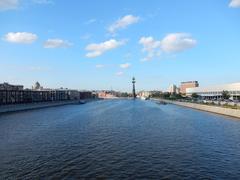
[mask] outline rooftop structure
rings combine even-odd
[[[43,90],[43,87],[39,84],[41,83],[37,82],[32,86],[32,90]]]

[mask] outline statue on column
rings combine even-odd
[[[135,82],[135,77],[133,77],[132,80],[133,88],[132,93],[134,100],[136,97],[135,86],[136,80]]]

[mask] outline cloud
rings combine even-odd
[[[91,51],[86,54],[86,57],[91,58],[93,58],[101,55],[105,52],[116,48],[120,46],[125,44],[126,41],[124,40],[118,41],[114,39],[111,39],[109,40],[98,44],[94,43],[87,45],[86,50],[89,51]]]
[[[120,64],[120,68],[126,69],[130,67],[132,65],[130,63],[126,63],[124,64]]]
[[[122,73],[124,72],[120,71],[115,74],[118,76],[122,76],[124,74]]]
[[[27,32],[10,32],[6,34],[3,39],[9,42],[13,43],[26,44],[30,44],[37,40],[37,38],[38,38],[36,34],[31,33]]]
[[[115,33],[117,30],[126,28],[128,26],[132,24],[137,23],[140,19],[141,18],[131,15],[127,15],[123,17],[118,20],[111,25],[110,26],[108,29],[109,32],[111,33]]]
[[[236,8],[240,8],[240,0],[231,0],[230,4],[229,2],[229,7]]]
[[[139,40],[139,44],[143,45],[143,49],[142,50],[143,52],[147,52],[147,56],[142,59],[141,61],[147,61],[151,60],[155,57],[157,57],[161,55],[161,53],[171,53],[180,52],[194,47],[197,43],[197,41],[190,36],[192,35],[185,33],[172,33],[167,35],[161,40],[156,40],[152,37],[143,37]]]
[[[98,64],[94,67],[99,68],[104,68],[106,66],[102,64]]]
[[[147,52],[147,56],[140,61],[149,61],[154,57],[159,55],[160,53],[161,41],[154,40],[154,38],[150,36],[151,37],[143,37],[139,40],[139,44],[143,45],[143,49],[142,50],[143,52]]]
[[[19,0],[0,0],[0,11],[3,10],[1,11],[14,9],[18,8],[19,4]]]
[[[190,48],[194,47],[196,45],[197,41],[191,37],[191,35],[184,33],[171,33],[173,34],[168,34],[161,42],[161,49],[166,52],[178,52],[183,51]]]
[[[66,48],[71,46],[72,44],[67,41],[60,39],[47,39],[49,40],[45,41],[44,46],[44,48]]]

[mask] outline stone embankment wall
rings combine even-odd
[[[57,102],[46,102],[34,103],[24,104],[20,104],[4,105],[0,106],[0,114],[5,113],[15,112],[19,111],[23,111],[37,109],[51,107],[66,105],[71,104],[75,104],[79,102],[77,101],[59,101]]]
[[[166,100],[155,99],[153,100],[163,101],[167,103],[169,103],[186,107],[200,110],[214,113],[223,115],[230,116],[238,118],[240,118],[240,110],[236,109],[232,109],[228,108],[213,106],[200,104],[185,102],[174,101]]]

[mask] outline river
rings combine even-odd
[[[88,179],[92,178],[109,179],[232,179],[240,179],[240,121],[236,119],[173,105],[160,105],[150,101],[132,100],[103,100],[80,105],[70,105],[15,113],[0,115],[0,179]]]

